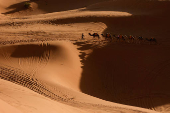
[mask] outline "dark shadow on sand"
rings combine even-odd
[[[24,6],[25,3],[26,2],[30,2],[29,1],[25,1],[25,2],[21,2],[16,4],[14,4],[6,8],[7,9],[12,9],[12,10],[1,14],[10,14],[21,11],[26,10],[27,10]]]
[[[86,8],[86,10],[95,11],[114,11],[127,12],[134,15],[153,15],[158,14],[164,16],[162,15],[166,16],[164,14],[170,11],[170,6],[169,8],[170,2],[170,1],[166,1],[150,0],[113,0],[111,1],[107,1],[96,4],[91,5]]]
[[[114,34],[130,35],[139,36],[143,36],[143,38],[148,38],[153,37],[157,39],[160,43],[163,39],[164,42],[166,38],[166,41],[170,41],[170,38],[168,38],[170,35],[168,29],[170,25],[169,21],[170,17],[148,16],[150,15],[141,16],[139,15],[133,15],[129,17],[108,17],[110,18],[104,17],[86,17],[80,18],[82,17],[63,19],[59,20],[55,20],[49,21],[53,24],[65,24],[76,23],[95,22],[101,22],[105,23],[107,27],[103,32],[103,34],[109,33]],[[83,34],[86,36],[89,34]]]
[[[159,48],[159,46],[148,46],[130,45],[112,44],[112,43],[104,47],[96,49],[92,52],[86,60],[82,59],[81,61],[83,65],[82,69],[83,69],[81,81],[80,88],[82,92],[108,101],[124,104],[146,108],[153,108],[157,106],[168,104],[170,103],[170,93],[169,88],[170,84],[169,80],[170,80],[169,74],[170,72],[169,67],[170,69],[170,54],[168,53],[168,49],[163,51],[163,48]]]
[[[25,45],[19,45],[11,47],[13,46],[10,47],[12,48],[16,48],[12,54],[11,53],[11,57],[19,58],[34,57],[42,57],[46,54],[53,50],[53,51],[58,49],[58,48],[57,46],[47,45],[38,45],[32,44],[29,44]]]
[[[48,13],[57,12],[71,10],[75,9],[82,8],[91,4],[95,4],[94,3],[103,1],[105,0],[83,0],[77,1],[79,0],[74,0],[68,1],[70,0],[64,0],[64,1],[62,0],[62,3],[61,1],[49,0],[27,0],[29,1],[21,2],[16,4],[10,5],[12,6],[7,7],[7,9],[13,9],[12,11],[6,12],[2,14],[11,14],[19,11],[26,10],[26,8],[24,8],[24,7],[25,2],[29,2],[30,3],[34,2],[34,3],[38,4],[38,9],[39,9],[43,11],[45,12],[43,13]],[[34,15],[34,12],[33,13]]]

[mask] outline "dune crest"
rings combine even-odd
[[[60,1],[52,0],[0,0],[0,104],[3,108],[0,107],[0,112],[11,112],[10,110],[20,113],[54,113],[58,112],[69,113],[117,113],[121,112],[130,113],[154,113],[161,112],[166,113],[170,112],[169,72],[170,64],[170,56],[169,52],[170,46],[169,34],[170,18],[169,14],[170,10],[170,1],[166,0],[162,1],[158,0],[67,0]],[[25,9],[24,5],[26,2],[30,3],[30,7]],[[98,34],[97,37],[89,34]],[[111,37],[106,37],[109,32]]]

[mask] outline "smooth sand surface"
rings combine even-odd
[[[166,0],[162,1],[158,0],[67,0],[59,1],[53,0],[32,0],[28,1],[32,6],[27,9],[23,7],[26,0],[0,0],[0,113],[57,113],[117,113],[121,112],[130,113],[155,113],[159,112],[166,113],[170,112],[170,79],[169,75],[170,71],[170,42],[169,38],[170,14],[170,1]],[[113,35],[132,35],[136,38],[133,40],[127,38],[118,40],[115,37],[111,40],[106,40],[101,34],[111,33]],[[152,36],[158,41],[156,42],[147,41],[146,38],[150,39]],[[98,33],[100,38],[90,36],[89,34]],[[143,37],[143,40],[138,40],[139,35]],[[84,34],[83,40],[82,33]]]

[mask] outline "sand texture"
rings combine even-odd
[[[170,34],[169,28],[170,24],[170,0],[0,0],[0,113],[160,113],[170,113]],[[23,6],[27,1],[31,5],[27,8]]]

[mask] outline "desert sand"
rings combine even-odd
[[[0,0],[0,113],[91,113],[156,113],[160,112],[165,113],[170,113],[170,52],[170,35],[169,31],[170,21],[170,0],[77,0]],[[101,34],[109,33],[113,36],[116,35],[132,35],[136,38],[133,40],[128,38],[117,40],[115,37],[111,40],[107,40]],[[30,8],[24,8],[25,2],[30,2]],[[90,36],[89,34],[98,33],[100,38]],[[146,38],[150,39],[152,37],[158,41],[156,42],[147,41]],[[143,40],[138,40],[139,35],[143,37]],[[82,33],[84,34],[83,40]]]

